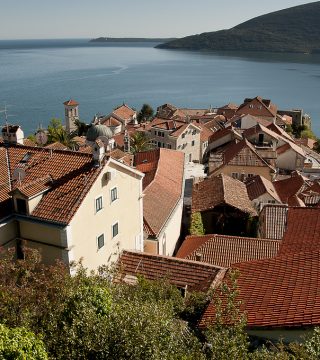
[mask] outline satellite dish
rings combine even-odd
[[[14,180],[23,181],[26,175],[25,172],[26,171],[22,168],[16,168],[13,173],[13,178]]]
[[[36,134],[36,139],[38,144],[45,145],[47,143],[48,139],[47,134],[43,131],[38,131]]]

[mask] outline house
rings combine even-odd
[[[240,115],[236,115],[228,121],[225,125],[226,128],[230,127],[234,127],[237,129],[241,130],[245,130],[253,127],[259,124],[266,126],[270,125],[271,121],[267,120],[264,118],[262,118],[248,114],[242,114]]]
[[[259,175],[257,175],[247,179],[245,183],[247,188],[248,195],[253,204],[257,211],[260,211],[264,205],[269,204],[283,204],[274,186],[274,183]]]
[[[252,176],[256,175],[260,175],[271,181],[275,172],[275,169],[259,155],[255,148],[247,139],[243,139],[242,141],[229,143],[224,147],[213,153],[210,153],[209,162],[209,175],[215,176],[221,173],[243,181]]]
[[[89,269],[95,269],[99,266],[115,261],[122,249],[143,250],[143,232],[142,173],[112,158],[106,153],[104,145],[98,138],[92,144],[93,150],[91,154],[78,152],[35,147],[29,147],[11,144],[5,145],[0,144],[0,172],[2,185],[0,189],[0,245],[7,247],[15,247],[21,250],[21,244],[37,249],[41,252],[44,263],[53,263],[57,258],[68,264],[72,261],[83,259],[83,265]]]
[[[200,137],[201,129],[197,125],[179,120],[170,120],[159,118],[155,118],[144,130],[153,145],[160,148],[165,148],[179,150],[185,153],[186,161],[191,162],[200,162]]]
[[[239,106],[233,103],[229,103],[223,106],[218,108],[217,110],[217,114],[219,115],[223,115],[228,120],[235,116],[236,112]]]
[[[187,236],[178,251],[175,257],[208,263],[216,266],[220,266],[228,268],[234,263],[275,257],[278,253],[281,241],[277,240],[232,236],[217,234],[209,234],[211,235],[195,236]]]
[[[206,292],[219,284],[221,279],[225,273],[226,269],[209,264],[177,258],[130,251],[123,251],[118,261],[117,266],[119,273],[116,280],[125,282],[131,284],[136,284],[138,275],[150,280],[165,280],[174,285],[185,295],[187,291],[202,291]]]
[[[288,253],[274,258],[244,262],[232,265],[231,271],[239,271],[237,282],[238,295],[236,300],[240,302],[240,312],[246,313],[247,334],[266,339],[277,341],[281,338],[284,342],[301,341],[302,337],[308,335],[314,327],[320,325],[319,289],[320,285],[319,269],[320,265],[320,250],[311,252]],[[212,300],[203,314],[199,326],[204,327],[215,321],[215,308]],[[227,272],[223,280],[228,283],[229,274]]]
[[[184,154],[180,151],[161,148],[135,154],[134,164],[139,171],[145,174],[143,182],[144,209],[143,210],[144,236],[144,251],[148,253],[172,256],[174,252],[180,235],[183,205],[184,183],[184,171],[185,167]]]
[[[23,146],[24,142],[24,133],[22,129],[19,125],[6,125],[2,127],[2,136],[3,142],[7,143],[22,144]]]
[[[215,233],[233,235],[240,235],[249,232],[249,218],[258,216],[247,194],[246,186],[240,181],[224,174],[216,176],[211,176],[193,186],[192,201],[192,213],[200,212],[206,233]]]
[[[267,120],[271,122],[275,122],[277,113],[277,106],[268,99],[264,99],[258,96],[254,98],[246,98],[242,104],[238,108],[235,115],[250,115]]]
[[[240,311],[246,313],[247,332],[251,335],[276,341],[281,337],[285,342],[301,340],[301,336],[306,335],[316,326],[320,325],[319,289],[320,283],[319,271],[320,261],[320,208],[301,208],[288,208],[287,215],[287,227],[276,256],[272,258],[236,263],[231,266],[231,271],[238,270],[237,289],[239,291],[237,299],[240,303]],[[205,311],[200,322],[200,326],[206,326],[213,321],[215,314],[214,305],[212,301]],[[222,281],[229,283],[228,272]]]
[[[210,136],[208,143],[209,142],[207,150],[207,152],[212,152],[225,145],[229,143],[238,142],[242,140],[243,140],[243,138],[241,134],[233,128],[223,128],[225,129],[220,129],[213,133],[214,134]]]

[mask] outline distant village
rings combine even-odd
[[[5,123],[0,140],[0,244],[3,248],[16,248],[17,258],[23,258],[24,247],[38,249],[45,264],[52,264],[58,259],[67,264],[82,259],[83,266],[94,271],[101,265],[121,264],[121,281],[134,284],[140,274],[148,279],[167,278],[184,293],[196,289],[206,292],[220,285],[230,271],[239,270],[238,285],[242,311],[246,313],[248,334],[270,339],[296,340],[305,331],[320,325],[319,289],[320,285],[320,158],[317,141],[311,137],[311,118],[300,109],[280,110],[271,100],[258,97],[244,99],[241,105],[231,104],[215,108],[199,109],[179,108],[171,104],[163,104],[154,111],[146,104],[139,112],[126,104],[116,107],[109,115],[95,115],[89,125],[81,122],[79,102],[71,99],[64,103],[64,122],[62,126],[67,137],[53,137],[54,127],[38,130],[34,137],[26,138],[21,126]],[[205,327],[213,321],[214,307],[211,302],[199,319],[199,327]]]

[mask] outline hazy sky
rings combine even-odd
[[[73,38],[91,38],[100,36],[127,37],[179,37],[203,32],[229,28],[253,17],[292,6],[313,2],[305,0],[270,0],[266,1],[246,0],[112,0],[0,0],[0,39]]]

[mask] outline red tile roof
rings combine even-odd
[[[271,102],[272,101],[266,99],[262,99],[262,98],[258,96],[252,99],[248,98],[244,100],[243,104],[241,104],[237,110],[237,114],[249,114],[255,116],[260,116],[275,117],[277,113],[277,106]],[[249,106],[251,105],[252,107]]]
[[[144,219],[148,224],[150,228],[153,232],[153,236],[157,236],[160,232],[183,195],[184,167],[184,152],[161,148],[147,152],[137,154],[136,161],[138,169],[145,170],[148,178],[145,183],[144,194]],[[151,174],[149,179],[148,174]]]
[[[192,196],[192,212],[206,211],[214,208],[219,205],[225,204],[231,206],[251,215],[256,215],[256,212],[249,198],[245,184],[238,180],[223,174],[210,177],[199,183],[194,184]]]
[[[252,200],[256,199],[262,195],[267,193],[272,197],[278,202],[281,203],[281,199],[280,199],[272,182],[268,180],[262,176],[258,175],[257,175],[247,179],[246,184],[247,190],[250,200]]]
[[[284,235],[280,249],[279,255],[285,255],[291,253],[304,252],[308,252],[320,250],[320,208],[288,208],[287,228]]]
[[[231,268],[240,270],[240,275],[237,281],[239,293],[238,299],[241,303],[240,310],[246,313],[247,321],[247,326],[252,328],[269,327],[280,328],[285,327],[320,326],[320,250],[313,252],[303,252],[285,255],[270,259],[246,262],[244,263],[236,264]],[[200,326],[204,326],[214,321],[214,304],[211,302],[205,311],[200,322]]]
[[[130,120],[136,113],[136,111],[135,111],[127,105],[125,104],[124,104],[113,110],[113,114],[114,114],[120,118],[124,120]]]
[[[277,255],[280,245],[280,240],[269,240],[257,238],[251,238],[235,236],[220,235],[214,234],[216,235],[192,236],[188,236],[182,244],[176,256],[179,258],[185,258],[191,260],[196,260],[200,255],[201,261],[218,266],[229,267],[234,263],[275,257]]]
[[[68,147],[61,143],[57,141],[56,142],[46,145],[45,148],[57,150],[68,150]]]
[[[288,202],[297,201],[293,198],[298,195],[303,191],[309,188],[309,186],[308,182],[303,176],[299,175],[295,175],[283,180],[275,181],[273,184],[282,202],[286,204],[290,204]]]
[[[172,284],[176,286],[185,288],[186,286],[190,290],[197,290],[206,291],[224,274],[225,270],[219,267],[208,264],[176,258],[130,251],[123,251],[118,262],[118,267],[120,271],[120,279],[125,282],[127,278],[134,278],[138,275],[143,276],[147,279],[154,280],[166,279]]]
[[[12,179],[13,173],[16,168],[20,167],[24,169],[26,175],[24,180],[19,184],[15,179],[12,183],[11,191],[18,187],[27,191],[27,195],[34,190],[26,190],[30,184],[42,178],[49,177],[53,180],[50,188],[43,196],[37,207],[33,210],[30,216],[45,220],[66,224],[70,222],[74,214],[80,205],[83,199],[103,167],[95,168],[92,159],[92,155],[77,152],[47,149],[46,148],[19,146],[18,145],[7,148],[0,146],[0,157],[3,161],[0,162],[0,174],[8,174],[8,170]],[[10,199],[8,192],[8,184],[0,188],[0,209],[6,200]],[[8,181],[7,175],[2,175],[4,180]],[[7,159],[9,157],[10,169],[7,166]]]
[[[72,99],[69,100],[64,102],[63,104],[69,106],[76,106],[80,104],[76,101]]]

